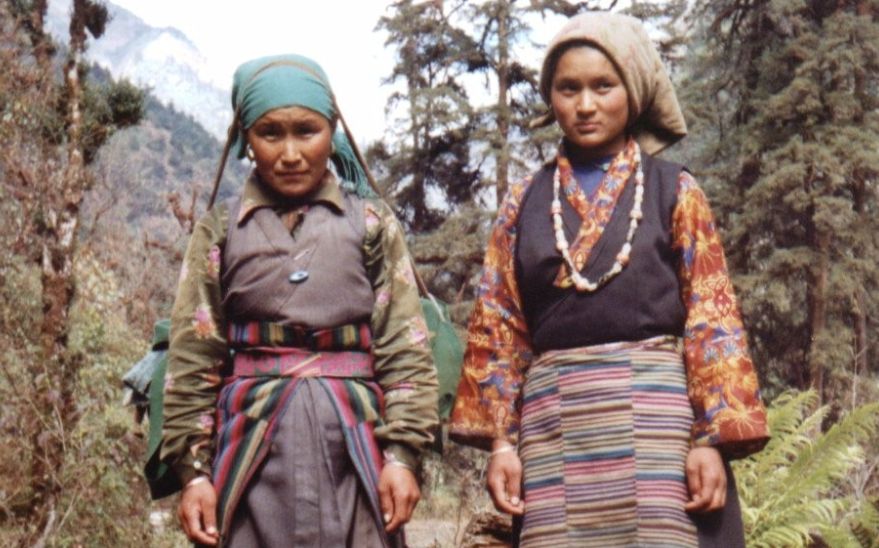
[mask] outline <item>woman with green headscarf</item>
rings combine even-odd
[[[401,228],[390,209],[369,188],[366,170],[340,114],[324,71],[311,60],[294,54],[256,59],[241,65],[235,73],[232,98],[235,115],[226,146],[255,164],[240,196],[213,206],[196,226],[185,257],[172,316],[168,374],[165,381],[162,459],[175,471],[184,487],[178,512],[184,529],[193,542],[231,546],[402,546],[402,528],[420,497],[414,471],[437,423],[436,378],[412,268]]]

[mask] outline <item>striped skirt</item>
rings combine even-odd
[[[546,353],[537,358],[528,371],[523,391],[520,455],[523,463],[525,511],[520,542],[522,547],[608,546],[697,546],[696,528],[683,508],[688,496],[685,474],[685,461],[689,448],[693,414],[688,396],[680,339],[659,336],[645,341],[616,343]]]
[[[239,351],[234,358],[234,373],[226,378],[217,403],[217,436],[212,479],[218,494],[217,518],[220,524],[221,540],[225,543],[239,503],[246,495],[248,486],[259,476],[261,467],[272,452],[273,443],[279,432],[296,433],[296,429],[282,428],[282,418],[304,384],[308,384],[308,391],[320,392],[335,412],[339,429],[342,433],[350,462],[361,484],[377,530],[385,537],[379,501],[378,481],[383,461],[374,434],[374,427],[381,424],[383,397],[381,389],[373,380],[373,357],[367,352],[316,352],[295,348],[258,347]],[[394,539],[385,539],[394,546],[398,541]]]

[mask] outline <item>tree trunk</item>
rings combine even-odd
[[[496,195],[497,205],[499,209],[508,187],[510,156],[509,133],[511,122],[511,112],[508,95],[510,86],[509,31],[509,20],[513,1],[501,0],[498,4],[497,20],[498,26],[498,64],[497,68],[498,80],[497,124],[500,143],[500,148],[497,158]]]
[[[87,184],[81,138],[82,126],[82,87],[79,77],[86,37],[84,20],[89,0],[75,0],[71,20],[69,57],[64,70],[67,116],[67,164],[59,190],[54,196],[46,196],[45,215],[46,222],[41,234],[43,245],[40,261],[42,289],[43,316],[40,328],[41,363],[34,365],[34,384],[37,391],[35,425],[32,431],[33,457],[31,472],[31,486],[33,497],[32,513],[39,535],[34,546],[42,546],[52,535],[56,523],[57,505],[62,490],[61,475],[63,470],[65,435],[72,430],[78,419],[74,390],[81,361],[70,353],[68,346],[69,313],[75,292],[74,259],[81,204]]]
[[[410,128],[412,143],[412,155],[414,169],[412,175],[411,192],[408,201],[413,207],[413,215],[411,225],[414,231],[419,232],[424,224],[427,211],[425,200],[425,192],[426,170],[431,167],[425,164],[424,160],[427,155],[430,127],[423,118],[419,117],[418,92],[418,72],[419,68],[416,63],[416,45],[413,38],[409,38],[403,50],[403,54],[407,67],[407,88],[409,105]],[[420,134],[425,131],[425,138]],[[430,108],[425,109],[428,113]]]
[[[856,11],[857,15],[862,16],[875,16],[877,12],[877,8],[874,8],[871,3],[866,0],[859,0],[856,4]]]
[[[827,302],[827,287],[829,268],[830,233],[815,233],[813,241],[813,250],[818,254],[818,260],[812,272],[812,282],[808,290],[809,314],[809,328],[810,340],[807,357],[809,384],[811,388],[815,390],[819,398],[819,405],[824,402],[825,369],[826,365],[819,357],[818,348],[820,344],[818,337],[826,330]]]
[[[31,7],[30,21],[31,29],[31,36],[33,41],[34,53],[40,67],[47,70],[51,64],[51,58],[55,51],[50,38],[44,31],[44,20],[48,5],[48,0],[33,0]]]
[[[860,286],[855,291],[852,318],[855,342],[853,366],[854,370],[852,384],[852,398],[851,409],[857,407],[858,389],[858,384],[861,374],[867,373],[869,341],[868,337],[867,296],[864,287]],[[854,210],[864,227],[869,222],[866,205],[868,192],[866,182],[869,178],[869,174],[856,170],[853,176],[853,194]],[[860,104],[867,104],[871,102],[868,96],[865,74],[861,71],[854,71],[854,96]],[[858,0],[856,7],[856,13],[863,17],[874,15],[870,4],[864,0]],[[863,113],[854,120],[860,124],[863,120]]]
[[[855,346],[854,349],[854,371],[852,383],[852,399],[851,408],[853,409],[857,406],[858,388],[858,383],[861,374],[867,371],[868,361],[868,347],[866,305],[866,297],[863,288],[859,288],[856,292],[855,304],[852,316],[854,327]]]
[[[854,409],[857,405],[859,376],[867,372],[868,362],[868,348],[867,295],[863,286],[858,286],[853,297],[854,303],[851,317],[854,331],[854,351],[851,408]],[[853,208],[861,222],[865,224],[869,222],[866,211],[867,189],[866,181],[867,177],[856,170],[853,176]],[[856,78],[856,93],[863,93],[863,78]]]

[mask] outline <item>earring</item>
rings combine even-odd
[[[335,155],[336,153],[336,143],[331,141],[331,155]]]
[[[255,156],[252,148],[248,145],[246,147],[246,151],[245,153],[247,158],[251,161],[255,161]]]

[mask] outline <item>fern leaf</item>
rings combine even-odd
[[[739,491],[748,546],[809,546],[818,538],[827,546],[879,548],[874,539],[879,531],[879,510],[865,501],[848,495],[845,481],[855,468],[864,464],[865,456],[864,446],[878,429],[879,402],[860,406],[823,433],[820,428],[828,413],[828,407],[817,407],[817,396],[812,392],[789,392],[776,399],[768,411],[769,424],[774,436],[762,452],[733,464]]]

